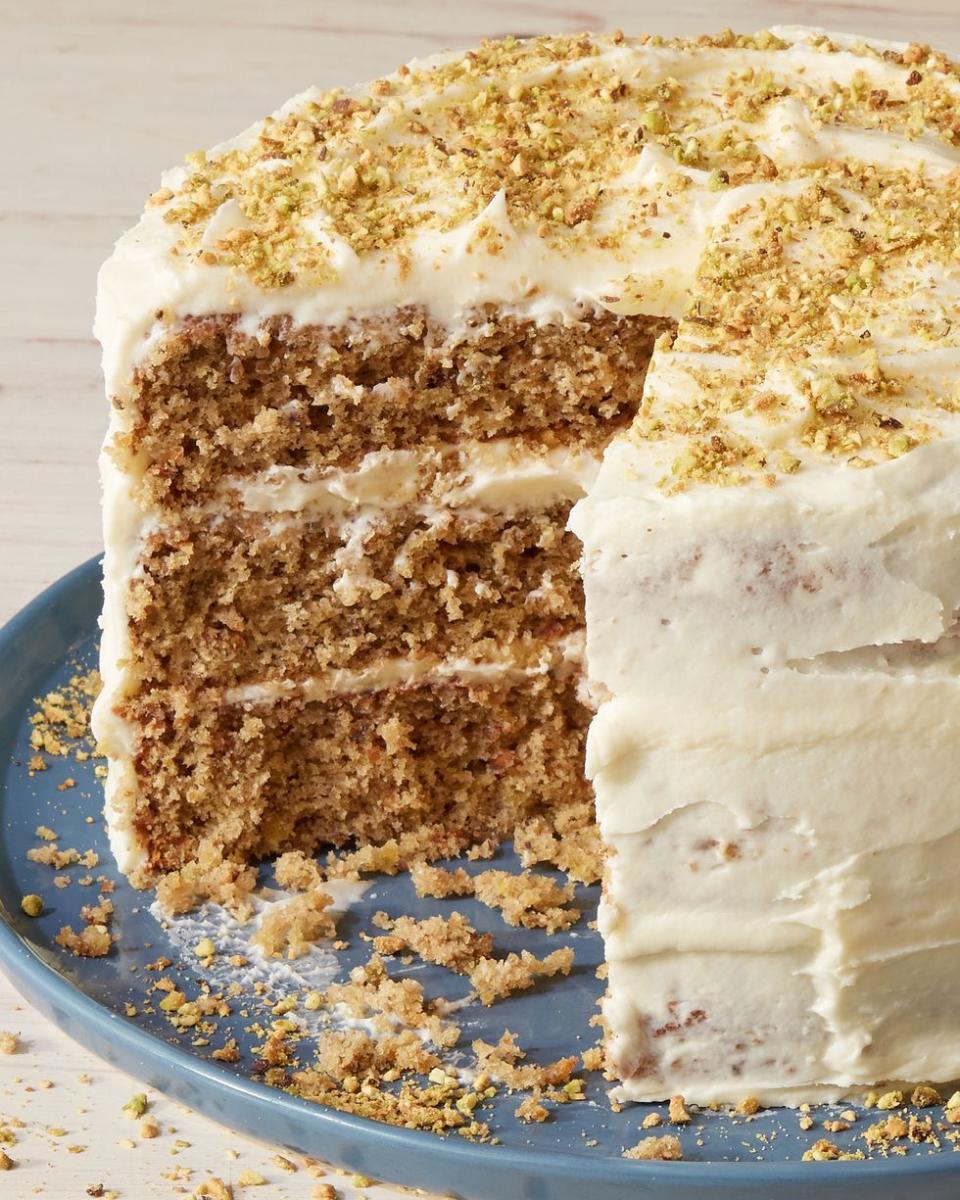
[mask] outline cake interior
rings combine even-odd
[[[138,367],[130,393],[116,401],[121,426],[110,453],[132,479],[141,517],[135,572],[125,599],[128,649],[119,717],[132,739],[134,783],[127,798],[130,834],[140,848],[143,878],[184,865],[204,840],[243,860],[420,834],[423,855],[448,854],[487,838],[509,837],[518,824],[583,810],[591,795],[583,774],[583,744],[591,709],[580,664],[584,619],[578,540],[565,528],[570,507],[584,491],[568,464],[596,464],[607,442],[637,413],[654,341],[671,327],[666,319],[584,310],[576,324],[535,324],[487,307],[453,333],[411,309],[330,329],[273,319],[250,334],[232,317],[191,319],[173,326]]]

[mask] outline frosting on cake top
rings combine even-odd
[[[245,133],[167,173],[138,225],[122,238],[102,273],[97,323],[110,393],[122,393],[137,362],[184,316],[235,312],[251,334],[270,315],[287,314],[297,323],[335,323],[405,305],[421,305],[455,331],[469,311],[488,302],[539,321],[576,321],[588,307],[671,316],[679,321],[678,338],[655,355],[646,402],[631,433],[639,463],[668,494],[698,483],[773,482],[824,456],[859,468],[895,458],[940,435],[957,406],[955,317],[959,287],[960,74],[956,65],[922,45],[876,44],[791,26],[742,37],[729,33],[692,40],[585,35],[499,41],[403,67],[394,75],[349,92],[309,90]]]

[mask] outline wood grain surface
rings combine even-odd
[[[184,153],[230,136],[310,84],[347,84],[387,72],[406,59],[472,43],[483,36],[613,29],[685,34],[731,27],[746,31],[778,23],[818,25],[876,37],[930,42],[948,51],[960,52],[960,0],[787,0],[571,3],[498,0],[352,0],[230,0],[32,0],[0,0],[0,162],[0,595],[0,623],[42,588],[101,547],[95,457],[105,422],[97,349],[91,331],[96,270],[120,232],[134,221],[162,169],[181,160]],[[3,1200],[82,1198],[98,1182],[131,1200],[187,1196],[209,1175],[235,1181],[244,1167],[261,1172],[268,1184],[236,1193],[266,1200],[307,1200],[319,1181],[301,1166],[293,1174],[271,1160],[274,1153],[158,1098],[159,1138],[144,1140],[119,1108],[137,1086],[74,1045],[19,1001],[0,975],[0,1029],[19,1030],[24,1041],[21,1053],[0,1057],[0,1118],[27,1124],[11,1154],[18,1166],[0,1177]],[[394,1194],[333,1179],[344,1198]]]

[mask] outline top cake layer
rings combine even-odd
[[[732,277],[719,256],[711,269],[701,261],[712,230],[730,221],[743,259],[765,255],[784,227],[805,226],[804,254],[833,263],[838,293],[796,304],[789,289],[804,291],[803,276],[795,271],[775,299],[792,311],[791,340],[802,341],[806,316],[830,317],[837,300],[856,303],[873,290],[887,249],[934,237],[943,253],[927,261],[934,272],[953,251],[949,212],[938,212],[943,187],[923,206],[914,194],[916,182],[948,174],[960,162],[957,67],[924,47],[870,45],[808,29],[782,28],[760,34],[683,40],[587,36],[492,42],[475,51],[430,59],[352,92],[309,90],[243,134],[167,173],[137,227],[122,238],[102,274],[97,333],[104,345],[108,393],[123,394],[137,362],[186,315],[242,314],[240,328],[253,334],[270,315],[287,314],[298,324],[335,324],[402,305],[418,305],[449,328],[488,302],[535,321],[570,321],[587,308],[688,318],[686,344],[709,355],[712,295],[722,295]],[[892,189],[886,229],[861,237],[845,198]],[[909,322],[912,302],[891,283],[881,298]],[[738,338],[728,312],[714,326],[716,338]],[[767,476],[794,469],[791,458],[761,463]],[[835,208],[832,220],[821,219],[820,204]],[[878,451],[900,453],[901,438]],[[910,220],[896,217],[905,196]]]

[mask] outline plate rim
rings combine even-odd
[[[812,1193],[837,1185],[851,1198],[865,1184],[864,1195],[880,1196],[876,1186],[912,1184],[960,1175],[960,1164],[947,1149],[923,1158],[918,1154],[895,1159],[820,1162],[720,1161],[641,1162],[584,1154],[473,1144],[452,1134],[444,1136],[394,1126],[310,1102],[234,1073],[136,1026],[91,997],[49,963],[13,925],[13,914],[0,902],[0,968],[21,994],[73,1040],[79,1041],[74,1024],[119,1048],[118,1065],[138,1077],[180,1077],[201,1099],[188,1103],[213,1121],[232,1127],[203,1103],[208,1088],[223,1099],[235,1098],[253,1109],[264,1105],[289,1121],[290,1132],[313,1122],[319,1143],[327,1132],[347,1145],[379,1143],[378,1158],[396,1154],[397,1176],[384,1175],[384,1180],[423,1188],[422,1162],[449,1163],[451,1178],[475,1171],[493,1182],[488,1195],[504,1198],[534,1193],[503,1188],[508,1178],[533,1177],[543,1185],[570,1180],[576,1187],[604,1185],[612,1197],[628,1183],[639,1195],[653,1187],[658,1195],[678,1195],[684,1187],[731,1189],[730,1195],[753,1194],[757,1188],[802,1187]],[[98,554],[70,570],[29,601],[0,630],[0,663],[18,655],[17,644],[53,602],[70,601],[72,589],[89,586],[93,572],[99,573],[102,556]],[[18,711],[16,701],[0,700],[0,726]],[[338,1165],[357,1170],[360,1158],[337,1151]],[[0,760],[0,801],[7,792],[8,759]],[[249,1136],[259,1136],[250,1124],[239,1122],[236,1130]],[[169,1096],[171,1090],[153,1081],[148,1085]],[[296,1146],[299,1153],[327,1153]]]

